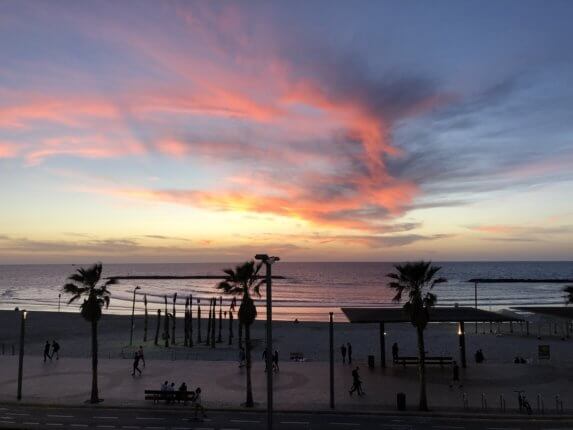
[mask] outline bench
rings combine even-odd
[[[443,367],[445,365],[451,365],[453,362],[453,358],[446,356],[426,356],[425,359],[425,364],[430,365],[439,365]],[[393,360],[394,364],[403,365],[404,367],[407,365],[419,365],[419,358],[417,357],[404,356],[400,357],[400,356]]]
[[[305,361],[304,356],[304,354],[299,352],[291,352],[290,355],[290,360],[300,362]]]
[[[158,403],[158,402],[163,400],[167,403],[175,403],[176,400],[179,404],[182,400],[185,404],[193,399],[194,392],[192,391],[181,392],[177,391],[148,390],[145,390],[145,400],[153,400],[154,403]]]

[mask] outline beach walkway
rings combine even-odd
[[[546,414],[555,412],[555,396],[559,394],[566,410],[573,406],[573,369],[548,364],[516,365],[491,365],[469,366],[462,374],[463,387],[450,388],[451,368],[431,367],[428,372],[428,389],[430,408],[437,410],[463,410],[462,396],[466,392],[470,410],[481,411],[481,400],[484,393],[488,406],[487,412],[499,412],[500,395],[504,396],[507,412],[516,412],[517,404],[515,390],[524,390],[535,410],[537,394],[541,394]],[[107,406],[154,406],[144,400],[144,389],[158,389],[165,380],[179,384],[185,381],[190,388],[201,386],[207,408],[237,408],[244,400],[244,369],[239,369],[236,363],[227,361],[191,361],[149,360],[141,377],[131,377],[131,359],[101,359],[100,364],[100,394]],[[418,396],[416,368],[389,367],[384,372],[380,368],[368,369],[365,363],[359,362],[366,395],[362,397],[348,395],[348,390],[351,384],[351,366],[338,363],[335,367],[335,400],[337,410],[375,411],[396,410],[396,392],[406,393],[408,409],[415,410]],[[23,402],[63,405],[81,405],[89,396],[91,375],[89,359],[69,358],[44,364],[38,356],[26,357],[24,372]],[[325,410],[329,407],[328,374],[328,362],[284,362],[275,378],[275,407],[284,410]],[[17,357],[5,356],[0,358],[0,401],[14,401],[17,387]],[[259,361],[253,365],[254,397],[259,407],[264,407],[265,393],[264,364]]]

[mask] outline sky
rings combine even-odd
[[[241,262],[261,252],[278,255],[285,261],[524,260],[573,260],[573,3],[569,1],[359,1],[217,2],[211,1],[0,1],[0,263],[167,262]]]

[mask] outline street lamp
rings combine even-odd
[[[27,314],[27,310],[22,310],[21,315],[21,324],[20,337],[19,360],[18,377],[17,396],[17,400],[21,400],[22,396],[22,382],[23,368],[24,348],[25,322]]]
[[[271,268],[272,264],[280,260],[280,257],[270,257],[265,254],[256,254],[255,259],[264,262],[266,269],[266,357],[267,379],[267,429],[272,430],[273,391],[273,379],[272,365],[273,361],[272,336],[272,277]]]
[[[131,324],[130,337],[130,341],[129,345],[132,346],[133,337],[134,323],[134,317],[135,303],[135,299],[136,291],[140,289],[139,285],[138,287],[137,285],[133,291],[132,311],[131,318]]]

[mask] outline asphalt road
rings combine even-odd
[[[0,405],[0,429],[67,429],[80,430],[85,429],[148,430],[225,430],[266,429],[266,414],[258,412],[207,411],[208,417],[202,421],[194,421],[191,412],[179,408],[171,410],[92,408],[72,408],[6,405]],[[315,430],[319,429],[352,430],[374,429],[379,430],[416,430],[420,429],[441,430],[504,430],[533,429],[556,430],[573,429],[573,421],[530,419],[504,419],[444,418],[428,416],[398,416],[303,413],[277,413],[275,417],[275,429]]]

